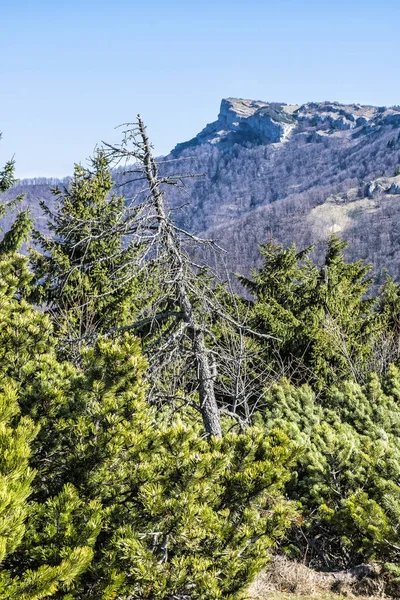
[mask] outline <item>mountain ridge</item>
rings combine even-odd
[[[352,104],[348,105],[335,102],[312,102],[301,105],[289,105],[284,103],[257,101],[239,98],[226,98],[221,101],[220,111],[217,120],[209,124],[192,139],[176,145],[172,152],[174,154],[203,143],[218,144],[241,143],[246,142],[263,144],[283,142],[297,127],[311,126],[328,135],[333,131],[356,130],[364,127],[364,133],[371,132],[373,127],[396,122],[400,124],[400,107],[376,107],[369,105]]]
[[[185,179],[185,197],[171,187],[166,190],[171,207],[176,208],[186,205],[183,211],[175,213],[179,223],[194,232],[217,238],[218,243],[228,250],[227,264],[230,270],[245,273],[259,262],[257,246],[271,238],[285,246],[294,242],[299,248],[316,241],[316,253],[330,233],[336,233],[349,241],[348,257],[373,263],[378,276],[386,267],[400,282],[400,182],[396,179],[400,172],[400,106],[379,107],[331,102],[310,102],[300,106],[242,99],[228,98],[222,100],[218,118],[190,140],[177,145],[166,158],[181,158],[185,161],[161,162],[160,169],[165,174],[193,173],[196,177]],[[37,181],[19,182],[17,191],[27,193],[22,207],[30,207],[40,230],[45,228],[45,222],[38,205],[38,196],[50,206],[56,204],[47,181],[41,178]],[[132,197],[136,190],[135,184],[131,183],[124,187],[125,196]],[[117,171],[115,177],[118,184],[123,183],[123,177]],[[59,184],[68,185],[68,177]],[[51,185],[58,183],[52,178]]]

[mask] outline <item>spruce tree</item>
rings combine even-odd
[[[43,251],[31,250],[31,260],[35,278],[33,298],[36,302],[43,303],[51,316],[59,338],[59,349],[68,356],[78,356],[80,346],[93,342],[96,336],[108,331],[117,325],[122,326],[129,322],[135,312],[135,300],[139,301],[140,289],[130,269],[126,266],[134,250],[118,229],[118,219],[123,209],[125,198],[112,192],[113,182],[109,166],[104,154],[98,152],[92,160],[89,169],[75,164],[74,176],[67,189],[53,188],[53,193],[57,199],[57,206],[54,212],[42,203],[51,237],[47,237],[36,230],[34,237]],[[105,236],[99,224],[107,224]]]
[[[286,370],[299,382],[309,381],[320,390],[332,384],[350,377],[363,381],[369,372],[376,341],[382,329],[382,321],[374,309],[377,300],[368,296],[373,281],[369,276],[370,267],[362,262],[346,263],[344,256],[345,242],[333,236],[328,241],[323,265],[319,267],[308,258],[311,248],[298,252],[294,246],[285,249],[270,243],[260,249],[265,261],[260,270],[254,272],[251,280],[240,276],[241,283],[254,295],[254,307],[252,313],[252,326],[263,332],[272,334],[278,340],[267,342],[266,352],[276,354],[278,363],[283,361]]]
[[[360,382],[364,381],[370,370],[370,363],[374,348],[374,343],[380,330],[380,320],[374,310],[376,299],[368,296],[373,280],[369,275],[372,268],[361,261],[346,263],[343,252],[348,243],[332,235],[328,243],[324,263],[320,269],[319,276],[307,315],[306,330],[312,345],[310,364],[313,371],[321,380],[320,387],[351,377]]]

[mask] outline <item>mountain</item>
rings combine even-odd
[[[195,177],[185,179],[184,193],[168,188],[169,200],[174,209],[184,205],[184,209],[176,214],[180,224],[207,237],[214,237],[228,252],[226,261],[230,270],[246,272],[259,261],[257,245],[272,238],[286,245],[295,242],[300,248],[316,242],[316,255],[320,254],[322,242],[333,232],[349,240],[349,258],[371,261],[380,277],[385,267],[400,281],[400,107],[379,107],[341,104],[334,102],[308,103],[300,106],[232,98],[222,100],[218,119],[207,126],[191,140],[178,144],[172,151],[160,168],[164,173],[192,173]],[[38,210],[38,196],[50,203],[54,201],[49,192],[47,181],[20,181],[15,191],[26,193],[25,204],[31,206],[40,227],[44,226]],[[135,193],[135,182],[126,186],[125,192],[127,196]],[[121,175],[116,172],[116,179],[121,182]]]

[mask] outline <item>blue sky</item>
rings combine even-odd
[[[145,120],[157,154],[166,153],[178,142],[187,140],[217,116],[221,98],[231,96],[292,103],[326,100],[382,105],[400,104],[399,50],[400,44],[398,31],[400,4],[399,0],[338,0],[334,2],[322,0],[208,1],[153,0],[145,3],[134,0],[95,1],[0,0],[1,16],[0,48],[1,52],[0,123],[3,139],[0,145],[0,162],[15,153],[18,177],[59,176],[71,173],[74,161],[84,163],[100,140],[115,141],[118,137],[113,127],[124,121],[131,121],[139,111]]]

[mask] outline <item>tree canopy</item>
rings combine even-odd
[[[322,262],[313,259],[313,248],[282,247],[270,241],[260,248],[262,263],[249,277],[238,276],[244,294],[236,294],[205,265],[193,259],[192,247],[202,241],[176,223],[168,205],[168,186],[177,183],[162,176],[152,154],[142,120],[127,134],[136,151],[130,156],[126,140],[119,147],[104,146],[87,167],[77,166],[67,188],[52,190],[59,202],[55,212],[42,205],[48,221],[49,236],[35,231],[28,211],[18,211],[11,227],[0,236],[0,598],[80,600],[193,600],[244,599],[247,586],[277,550],[321,568],[348,568],[365,561],[377,561],[399,574],[400,458],[400,287],[388,277],[378,289],[368,264],[345,261],[345,242],[334,236],[327,241]],[[125,165],[125,176],[138,173],[145,185],[142,197],[130,198],[114,185],[114,157],[138,161],[132,166]],[[0,172],[0,193],[15,183],[12,161]],[[18,209],[18,199],[0,206],[0,216]]]

